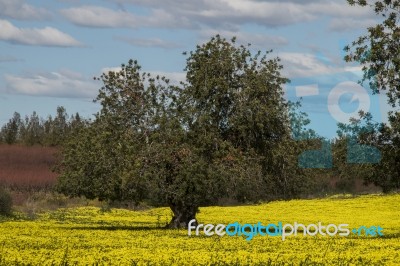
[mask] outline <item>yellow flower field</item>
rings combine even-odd
[[[321,222],[325,224],[349,223],[349,228],[363,226],[382,226],[384,235],[379,237],[350,235],[346,237],[342,236],[289,236],[284,242],[280,237],[258,236],[247,242],[244,236],[188,236],[187,230],[166,230],[161,228],[170,218],[170,211],[166,208],[160,208],[143,211],[130,211],[116,208],[110,212],[101,212],[99,208],[89,207],[66,209],[44,213],[34,220],[28,220],[23,218],[3,219],[0,225],[0,265],[400,265],[400,194],[386,196],[374,195],[355,197],[334,197],[316,200],[303,200],[281,201],[251,206],[229,207],[210,207],[202,208],[198,216],[200,222],[214,224],[227,224],[235,222],[246,223],[269,222],[298,223],[308,224]]]

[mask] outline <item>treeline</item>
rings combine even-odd
[[[379,186],[385,193],[400,188],[397,170],[390,165],[396,164],[396,150],[393,142],[381,140],[379,144],[377,138],[371,136],[386,128],[377,124],[365,123],[365,120],[371,121],[371,117],[365,114],[362,119],[354,120],[348,124],[340,124],[337,137],[329,140],[320,136],[307,127],[310,122],[306,114],[299,111],[300,104],[291,104],[289,115],[291,124],[290,129],[292,138],[291,145],[296,151],[285,159],[292,161],[292,165],[300,168],[297,174],[279,183],[279,179],[269,180],[268,189],[260,185],[260,193],[268,191],[268,199],[285,198],[294,198],[325,195],[335,193],[357,193],[361,191],[377,191]],[[49,116],[45,119],[41,117],[35,112],[23,118],[17,111],[0,129],[0,144],[18,144],[29,146],[61,147],[65,145],[72,133],[79,134],[79,129],[89,129],[94,121],[83,118],[77,113],[73,115],[69,115],[64,107],[58,106],[55,116]],[[240,202],[245,202],[253,198],[250,194],[254,195],[254,191],[249,194],[247,189],[239,188],[236,200]],[[233,200],[229,198],[216,200],[221,202]],[[373,163],[378,159],[383,159],[384,163]],[[388,160],[392,160],[393,164],[388,164]],[[373,183],[374,187],[365,187]],[[382,173],[384,167],[387,175]]]
[[[89,121],[83,118],[77,113],[74,115],[68,115],[65,108],[61,106],[59,106],[54,117],[50,115],[45,119],[41,118],[35,111],[29,116],[22,117],[18,112],[15,112],[13,116],[6,124],[1,127],[0,134],[0,143],[13,144],[21,144],[29,146],[37,145],[46,146],[60,146],[71,132],[88,125]]]

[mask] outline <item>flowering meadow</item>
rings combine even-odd
[[[188,236],[188,230],[178,230],[162,229],[172,216],[168,208],[158,208],[141,211],[135,211],[120,209],[105,211],[95,207],[84,207],[63,209],[39,214],[36,218],[29,218],[17,213],[12,218],[1,218],[0,227],[0,265],[400,265],[400,194],[391,195],[373,195],[354,197],[345,195],[323,199],[278,201],[255,205],[232,207],[202,207],[198,216],[200,223],[223,224],[237,222],[242,223],[273,222],[315,224],[319,222],[326,224],[349,224],[349,228],[363,226],[382,226],[384,236],[359,236],[354,234],[347,236],[289,236],[283,242],[280,237],[256,236],[249,242],[242,236]]]

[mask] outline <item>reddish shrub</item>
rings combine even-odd
[[[51,171],[51,167],[54,166],[56,159],[55,155],[57,151],[57,148],[36,146],[30,147],[15,145],[0,145],[0,184],[8,187],[14,190],[50,189],[55,183],[57,175]]]

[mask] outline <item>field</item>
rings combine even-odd
[[[348,223],[350,228],[362,226],[382,226],[384,235],[379,237],[350,235],[346,236],[289,236],[284,242],[280,237],[258,236],[248,242],[244,236],[188,236],[187,230],[169,230],[161,228],[170,218],[170,211],[166,208],[160,208],[138,211],[119,209],[105,211],[95,207],[85,207],[62,209],[51,212],[45,212],[30,220],[22,214],[17,214],[12,218],[4,218],[0,224],[0,265],[233,265],[400,265],[400,194],[386,196],[374,195],[354,197],[345,195],[323,199],[280,201],[250,206],[228,207],[210,207],[202,208],[198,216],[200,222],[213,224],[238,222],[242,223],[273,222],[293,223],[297,222],[305,224],[316,223],[333,224]]]

